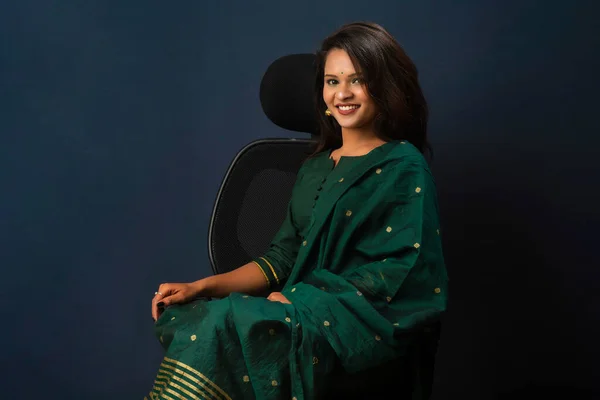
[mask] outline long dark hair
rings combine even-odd
[[[427,138],[428,107],[418,81],[417,68],[397,41],[384,28],[377,24],[364,22],[356,22],[343,26],[323,41],[321,48],[317,53],[317,70],[315,86],[315,101],[319,131],[319,141],[315,153],[340,147],[342,143],[341,128],[334,118],[325,116],[326,105],[323,99],[324,75],[325,62],[328,52],[333,49],[341,49],[347,52],[357,72],[361,72],[368,91],[377,106],[378,112],[374,123],[375,133],[380,139],[387,141],[400,139],[409,141],[423,153],[432,150]]]

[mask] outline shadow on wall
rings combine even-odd
[[[600,398],[600,392],[593,392],[592,390],[588,390],[575,387],[563,386],[538,386],[531,384],[533,385],[526,385],[512,390],[508,392],[502,392],[494,399],[501,400],[511,400],[552,398],[586,400],[596,400]]]
[[[547,394],[564,394],[566,398],[593,398],[584,388],[593,386],[597,369],[592,367],[599,350],[591,346],[600,333],[597,327],[579,325],[594,318],[591,308],[582,307],[580,300],[587,297],[585,285],[574,281],[586,268],[582,265],[573,265],[573,277],[565,273],[573,259],[567,232],[578,230],[577,220],[567,211],[556,213],[551,202],[555,195],[544,188],[544,180],[536,178],[537,171],[527,166],[528,160],[525,155],[497,148],[496,154],[485,154],[483,146],[473,144],[469,150],[461,149],[461,155],[472,154],[473,158],[463,161],[446,159],[455,154],[447,144],[437,146],[441,155],[433,164],[440,197],[446,258],[450,277],[450,305],[444,320],[437,360],[434,399],[452,399],[452,392],[462,396],[472,394],[474,399],[500,399],[537,398]],[[510,154],[510,160],[501,160],[503,154]]]

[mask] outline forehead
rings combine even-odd
[[[355,68],[352,61],[347,52],[341,49],[333,49],[326,55],[325,66],[325,74],[338,74],[343,72],[345,74],[351,74],[355,72]]]

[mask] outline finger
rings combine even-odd
[[[281,303],[287,304],[291,304],[291,303],[283,294],[279,293],[277,293],[276,300],[274,301],[277,301]]]
[[[154,321],[157,321],[159,319],[163,312],[165,307],[164,302],[162,297],[158,296],[153,301],[152,311],[153,315]]]
[[[151,311],[153,320],[156,321],[160,316],[161,312],[157,304],[163,299],[165,295],[170,293],[171,289],[169,284],[161,284],[158,289],[155,293],[152,302],[152,309]]]
[[[161,297],[165,297],[169,295],[173,290],[173,288],[171,284],[167,283],[164,283],[160,285],[156,293],[157,294]]]
[[[181,303],[183,300],[183,296],[181,293],[177,293],[163,298],[157,303],[158,309],[163,308],[163,309],[171,305]]]
[[[157,320],[159,316],[159,312],[157,304],[161,297],[159,295],[155,295],[152,300],[151,304],[152,310],[151,310],[154,321],[156,321]]]
[[[288,302],[286,298],[279,292],[274,292],[269,296],[269,300],[272,301],[284,303],[284,302]]]

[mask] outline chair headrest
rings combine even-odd
[[[315,114],[314,99],[314,91],[316,68],[316,58],[314,54],[295,54],[284,56],[276,60],[269,66],[262,79],[260,87],[260,99],[263,110],[267,117],[275,124],[284,129],[312,134],[316,134],[318,127]]]

